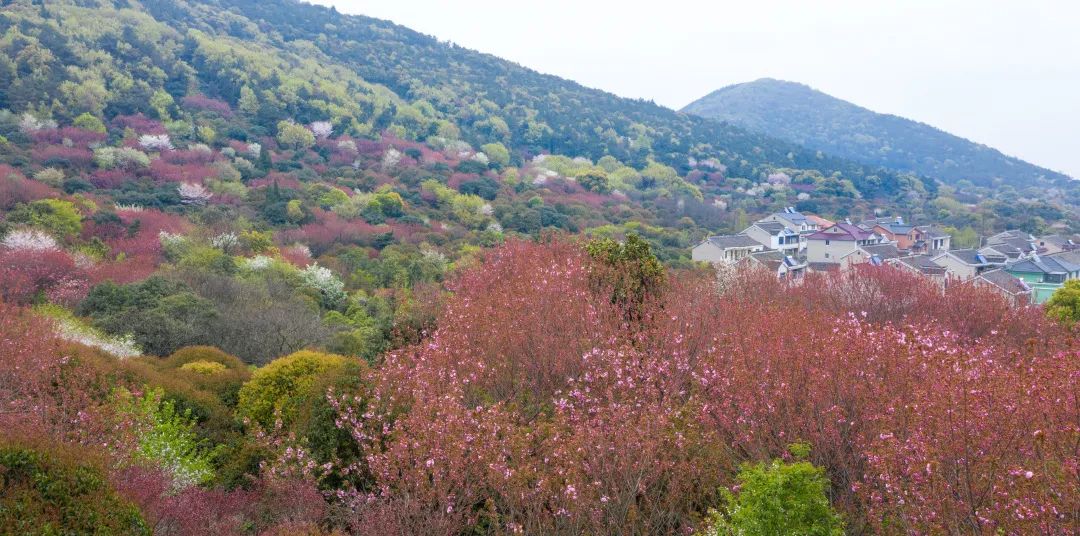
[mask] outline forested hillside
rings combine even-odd
[[[916,173],[954,184],[964,180],[982,186],[1006,184],[1018,189],[1033,187],[1046,188],[1071,180],[1064,175],[1003,154],[995,149],[955,136],[930,126],[893,115],[877,113],[823,93],[801,84],[771,79],[760,80],[725,87],[701,98],[683,108],[684,112],[733,123],[748,129],[869,165]]]
[[[420,108],[432,108],[459,127],[465,139],[475,144],[498,141],[529,155],[544,152],[597,159],[608,155],[639,168],[651,158],[676,168],[682,175],[692,169],[688,159],[716,158],[736,177],[753,177],[778,166],[821,170],[826,175],[839,171],[857,183],[876,171],[724,124],[681,114],[648,102],[625,99],[552,76],[544,75],[497,57],[454,46],[386,21],[359,16],[345,16],[326,8],[294,2],[263,2],[252,0],[201,0],[194,2],[148,1],[143,4],[158,19],[179,27],[192,27],[192,17],[199,21],[198,25],[237,39],[259,39],[253,28],[235,22],[238,15],[265,32],[266,41],[285,48],[308,47],[356,71],[365,80],[384,85]],[[238,97],[239,87],[222,88],[225,97]],[[892,177],[886,173],[881,178],[888,182]]]

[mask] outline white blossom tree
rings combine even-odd
[[[214,194],[209,192],[202,184],[183,182],[176,188],[181,198],[181,202],[186,205],[193,205],[198,206],[205,205]]]
[[[238,237],[235,233],[229,232],[227,233],[223,233],[212,238],[211,238],[210,242],[213,247],[228,253],[239,245],[240,242]]]
[[[21,229],[12,231],[5,236],[2,242],[3,246],[12,250],[24,250],[43,251],[58,250],[59,246],[55,239],[51,236],[41,231],[32,229]]]
[[[327,121],[317,121],[310,124],[310,129],[317,139],[326,139],[330,137],[333,131],[333,126],[331,122]]]
[[[393,147],[389,147],[384,154],[381,164],[384,172],[391,169],[399,163],[403,154]]]
[[[331,308],[346,298],[346,294],[344,290],[344,284],[330,269],[320,266],[316,263],[308,265],[304,270],[300,270],[300,276],[303,282],[308,286],[320,292],[324,299],[324,303]]]
[[[168,134],[160,134],[156,135],[146,134],[139,137],[139,144],[144,150],[153,151],[159,151],[172,150],[173,146],[170,138]]]
[[[23,114],[20,120],[19,127],[22,132],[26,134],[30,134],[42,130],[57,128],[57,124],[54,120],[48,119],[39,119],[28,112]]]

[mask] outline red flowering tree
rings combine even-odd
[[[333,394],[340,422],[366,453],[362,463],[351,467],[355,487],[340,494],[353,508],[357,527],[394,532],[458,533],[480,527],[523,533],[672,533],[692,530],[709,507],[718,505],[720,486],[732,485],[738,463],[788,457],[792,442],[810,443],[812,463],[824,467],[831,482],[830,498],[853,530],[868,532],[1051,533],[1080,523],[1078,476],[1080,413],[1075,388],[1080,370],[1074,335],[998,300],[986,289],[965,289],[955,295],[891,269],[818,276],[800,285],[779,284],[771,274],[743,273],[720,288],[711,272],[669,273],[670,284],[645,303],[652,311],[630,327],[605,293],[589,285],[590,261],[576,245],[558,241],[543,245],[511,241],[449,285],[453,291],[431,339],[386,357],[364,398]],[[1003,315],[998,320],[960,313],[986,304]],[[1019,340],[1019,333],[1044,335],[1040,342]]]

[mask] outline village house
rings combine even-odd
[[[812,263],[840,263],[841,259],[850,254],[855,252],[858,247],[866,245],[878,244],[882,242],[882,237],[871,231],[867,231],[851,223],[837,223],[832,226],[807,236],[807,260]]]
[[[778,279],[789,279],[791,280],[801,278],[807,271],[807,263],[798,259],[793,256],[785,254],[779,251],[763,251],[761,252],[753,253],[746,257],[741,261],[751,266],[760,266],[774,273]]]
[[[973,284],[990,288],[999,292],[1015,305],[1020,305],[1030,303],[1032,299],[1033,290],[1027,283],[1004,270],[999,268],[981,273],[972,280]]]
[[[857,223],[856,225],[866,231],[873,231],[876,226],[881,225],[887,225],[897,221],[898,217],[876,217],[870,219],[864,220]]]
[[[933,280],[944,287],[951,275],[945,267],[934,262],[932,256],[927,254],[921,254],[902,257],[888,263],[899,268],[913,272]]]
[[[805,235],[816,231],[820,229],[819,223],[823,219],[803,214],[797,211],[792,207],[788,207],[782,212],[775,213],[761,220],[766,221],[779,222],[797,233]]]
[[[981,273],[992,269],[1004,267],[1005,259],[992,259],[973,249],[948,250],[932,257],[933,262],[947,269],[952,275],[961,280],[966,281],[975,277]]]
[[[813,214],[805,214],[806,217],[809,224],[815,226],[812,230],[817,230],[832,226],[835,222],[832,221]]]
[[[874,223],[870,230],[880,235],[885,239],[896,244],[897,249],[914,253],[928,253],[944,251],[951,248],[951,235],[931,225],[925,225],[917,226],[905,223],[902,218],[898,217],[892,221],[883,223],[879,222]]]
[[[1037,253],[1040,255],[1050,255],[1062,252],[1080,249],[1080,245],[1070,237],[1055,234],[1039,237],[1037,241]]]
[[[999,233],[987,238],[984,247],[980,248],[980,252],[987,254],[993,254],[992,252],[999,254],[1004,255],[1010,259],[1018,259],[1028,256],[1037,252],[1036,239],[1029,234],[1021,231],[1011,230]]]
[[[735,235],[726,235],[710,236],[692,249],[692,260],[714,263],[734,264],[752,253],[763,251],[766,247],[743,233]]]
[[[904,223],[902,217],[896,217],[893,221],[879,222],[875,220],[870,230],[878,234],[888,241],[895,243],[898,249],[907,250],[911,250],[914,242],[911,236],[914,226]],[[868,222],[864,222],[864,228]]]
[[[805,247],[805,240],[801,234],[780,222],[763,220],[755,223],[746,229],[742,233],[760,243],[768,249],[780,251],[790,255],[796,255]]]
[[[880,243],[860,246],[853,252],[841,259],[841,264],[859,264],[864,263],[879,266],[900,258],[901,252],[895,244],[891,243]]]
[[[1066,280],[1080,278],[1080,263],[1076,262],[1068,255],[1059,254],[1048,256],[1034,256],[1009,263],[1005,269],[1008,273],[1024,281],[1032,290],[1032,301],[1039,304],[1045,303],[1056,290],[1063,286]]]
[[[932,225],[921,225],[913,228],[909,235],[913,246],[909,249],[914,253],[927,253],[934,254],[951,249],[951,234],[948,233]]]
[[[982,254],[988,257],[1002,258],[1008,260],[1018,260],[1031,254],[1035,251],[1022,249],[1013,244],[1005,243],[997,243],[997,244],[982,246],[978,251]]]

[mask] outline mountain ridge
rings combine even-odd
[[[893,114],[881,113],[825,93],[805,84],[772,78],[763,78],[754,81],[730,85],[716,90],[684,106],[681,111],[732,123],[757,132],[765,133],[814,149],[853,159],[867,165],[878,165],[900,171],[914,172],[953,183],[966,179],[984,186],[994,185],[994,179],[1000,177],[1004,183],[1019,187],[1055,183],[1070,176],[1006,154],[988,145],[961,137],[929,124]]]

